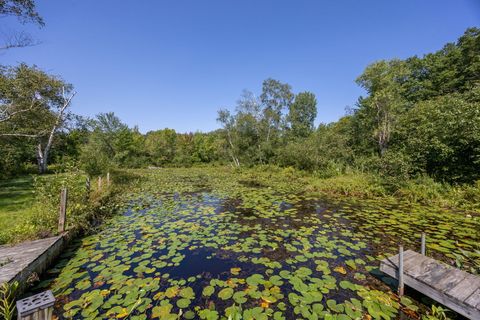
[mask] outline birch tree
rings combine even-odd
[[[33,139],[36,145],[36,155],[39,173],[46,173],[48,166],[49,154],[54,142],[55,135],[64,126],[70,115],[68,111],[75,93],[72,86],[57,77],[49,75],[34,66],[30,67],[24,64],[14,67],[2,67],[0,71],[0,139],[17,138]]]
[[[221,123],[225,132],[228,145],[228,152],[229,156],[232,160],[233,166],[238,167],[240,166],[240,162],[237,155],[237,147],[236,142],[234,138],[235,132],[235,119],[228,110],[224,109],[220,109],[218,113],[217,121]]]

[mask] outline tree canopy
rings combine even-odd
[[[222,129],[206,133],[179,133],[172,129],[162,129],[143,134],[135,127],[129,127],[112,113],[102,113],[93,119],[77,119],[67,112],[62,117],[55,136],[52,149],[53,161],[67,160],[80,164],[89,174],[98,174],[112,167],[184,166],[209,163],[231,164],[236,167],[269,164],[294,167],[326,176],[340,174],[349,170],[362,170],[387,179],[409,179],[425,175],[442,182],[457,183],[472,183],[479,179],[480,143],[480,28],[470,28],[454,43],[449,43],[436,52],[404,59],[373,61],[355,81],[365,90],[350,113],[333,123],[314,125],[317,114],[317,97],[309,91],[295,92],[290,84],[271,78],[264,80],[257,93],[245,90],[234,106],[220,109],[217,120]],[[60,78],[46,74],[37,67],[21,64],[16,67],[0,67],[0,143],[4,155],[0,161],[4,173],[14,173],[23,170],[17,163],[34,163],[37,144],[45,145],[47,136],[73,88]]]

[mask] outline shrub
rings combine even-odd
[[[430,177],[425,175],[422,175],[412,180],[405,181],[402,186],[398,188],[395,192],[396,196],[410,202],[414,203],[433,204],[433,203],[440,204],[445,204],[444,200],[449,186],[448,185],[437,182]]]
[[[58,219],[60,192],[65,186],[68,190],[68,197],[66,229],[76,232],[89,230],[93,222],[100,220],[109,215],[117,209],[117,199],[113,197],[122,191],[124,186],[129,184],[137,180],[138,176],[127,172],[115,172],[112,174],[113,180],[113,185],[110,189],[105,187],[101,190],[96,190],[96,184],[92,180],[91,192],[87,193],[85,182],[87,176],[81,171],[71,168],[69,172],[51,175],[35,177],[34,182],[35,202],[32,208],[32,214],[26,217],[22,223],[17,225],[12,229],[4,233],[0,233],[0,241],[4,242],[16,242],[31,239],[48,237],[57,234]]]
[[[363,198],[382,196],[386,195],[386,191],[375,176],[358,172],[347,174],[324,179],[314,179],[306,189],[310,191],[319,191],[327,193],[349,196],[355,196]]]
[[[410,160],[404,153],[393,150],[387,150],[382,157],[375,155],[367,157],[363,157],[358,160],[357,164],[361,169],[362,171],[371,173],[376,175],[383,186],[389,193],[393,193],[404,185],[406,181],[410,178],[411,169]]]

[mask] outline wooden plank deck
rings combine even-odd
[[[65,241],[63,235],[49,238],[26,242],[16,245],[8,245],[0,246],[0,284],[6,282],[19,281],[21,290],[25,287],[25,283],[28,277],[33,273],[41,274],[58,255],[61,251]]]
[[[473,275],[450,266],[443,263],[410,250],[404,252],[404,283],[414,289],[444,305],[462,315],[470,319],[480,320],[480,277]],[[399,256],[397,255],[381,260],[380,270],[392,277],[398,279],[398,270]]]

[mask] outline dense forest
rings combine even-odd
[[[448,43],[441,50],[419,57],[377,61],[368,66],[355,81],[367,92],[336,122],[314,126],[317,110],[315,95],[307,91],[295,93],[290,85],[273,79],[263,81],[260,94],[244,91],[234,107],[220,110],[217,119],[222,128],[212,132],[179,133],[171,129],[163,129],[142,134],[136,127],[130,128],[112,113],[100,113],[93,120],[79,116],[70,111],[70,102],[75,93],[72,85],[57,76],[47,74],[38,67],[22,64],[15,66],[3,66],[0,70],[0,147],[2,151],[0,171],[4,177],[33,171],[46,172],[48,162],[58,169],[70,166],[79,166],[93,176],[114,167],[123,168],[157,166],[190,166],[200,164],[230,164],[234,166],[250,166],[262,164],[289,166],[328,177],[354,170],[371,173],[395,181],[427,176],[437,181],[452,183],[474,183],[480,176],[480,29],[471,27],[454,43]]]

